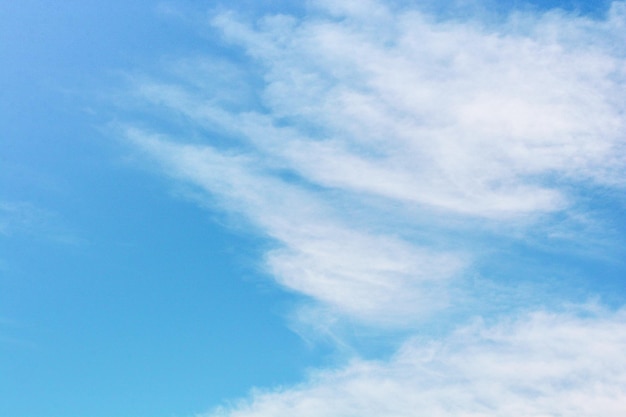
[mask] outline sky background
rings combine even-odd
[[[409,2],[359,1],[121,2],[25,0],[0,4],[0,416],[23,417],[185,417],[554,416],[620,416],[626,414],[626,301],[624,252],[626,163],[626,3],[603,1]]]

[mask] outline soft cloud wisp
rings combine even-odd
[[[134,97],[163,111],[181,131],[167,136],[134,127],[125,129],[125,136],[175,179],[195,185],[223,210],[241,216],[254,231],[274,243],[265,254],[263,267],[281,287],[306,297],[315,320],[350,320],[379,329],[413,332],[428,317],[446,307],[453,311],[469,299],[492,303],[491,293],[474,287],[471,297],[459,289],[480,272],[474,261],[490,240],[517,242],[532,234],[544,247],[572,239],[586,243],[582,229],[554,219],[559,217],[592,223],[579,198],[600,188],[607,194],[623,192],[626,178],[626,3],[616,1],[601,21],[559,12],[513,12],[505,19],[491,23],[478,17],[448,18],[374,1],[315,2],[304,17],[273,15],[250,22],[232,13],[215,14],[211,23],[227,42],[245,52],[247,65],[198,62],[206,74],[186,64],[174,65],[177,82],[137,79]],[[358,359],[340,369],[318,372],[300,386],[254,394],[251,400],[214,413],[230,417],[337,416],[457,416],[620,416],[626,414],[626,325],[623,311],[611,312],[599,308],[581,312],[513,314],[515,319],[499,318],[494,325],[468,325],[438,341],[415,338],[405,342],[391,359],[377,362]],[[566,295],[542,298],[548,311],[568,299]],[[488,276],[499,285],[514,288],[514,276]],[[503,248],[490,262],[505,266],[511,259]],[[226,68],[236,68],[231,77],[218,73]]]
[[[515,15],[496,26],[479,21],[442,20],[411,9],[392,10],[381,3],[365,2],[358,7],[330,8],[323,2],[311,17],[268,16],[251,25],[228,13],[215,16],[213,25],[247,52],[265,81],[259,93],[263,106],[225,103],[226,92],[237,95],[224,80],[209,89],[210,72],[203,77],[187,63],[177,69],[181,82],[171,83],[138,80],[137,96],[184,116],[201,134],[231,138],[229,143],[184,145],[178,141],[149,139],[150,133],[130,129],[130,136],[160,161],[172,175],[200,186],[280,245],[267,254],[267,268],[281,285],[331,306],[346,314],[370,321],[411,321],[415,313],[445,306],[445,288],[466,262],[469,248],[459,248],[451,241],[434,248],[411,242],[402,229],[380,219],[400,216],[405,224],[418,228],[432,222],[445,225],[438,233],[446,239],[445,217],[485,219],[503,221],[570,209],[576,187],[623,187],[625,152],[624,148],[626,67],[621,39],[626,6],[616,2],[604,22],[555,13]],[[369,213],[378,219],[375,227],[365,221]],[[219,72],[229,65],[204,65]]]
[[[556,14],[513,17],[500,27],[487,27],[478,22],[436,22],[433,18],[411,10],[393,13],[380,5],[372,6],[372,14],[346,9],[340,21],[323,14],[302,20],[284,16],[269,16],[254,26],[243,24],[230,14],[216,16],[214,23],[228,39],[241,45],[261,67],[266,85],[261,95],[266,111],[230,113],[189,92],[170,87],[144,89],[147,98],[165,104],[203,124],[218,125],[247,142],[268,159],[314,183],[351,192],[363,192],[438,209],[484,217],[505,217],[564,209],[568,196],[559,188],[572,182],[590,181],[601,185],[623,183],[625,67],[622,33],[624,5],[615,2],[607,21],[598,22]]]
[[[265,234],[279,243],[279,247],[268,252],[266,259],[267,267],[278,282],[286,288],[308,296],[343,314],[377,324],[410,323],[422,314],[446,304],[445,289],[450,278],[463,266],[463,260],[453,253],[443,253],[417,246],[397,237],[370,233],[349,228],[317,195],[262,173],[256,168],[255,159],[237,155],[226,155],[206,146],[175,144],[130,128],[126,134],[134,143],[162,161],[166,170],[187,181],[191,181],[206,191],[216,194],[227,207],[244,215]]]

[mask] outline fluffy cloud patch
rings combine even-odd
[[[322,416],[345,417],[411,417],[418,416],[441,417],[546,417],[550,416],[589,417],[597,416],[620,417],[626,413],[626,360],[623,353],[626,348],[626,316],[622,310],[616,313],[597,311],[582,316],[570,313],[535,313],[489,325],[479,322],[460,329],[445,339],[436,341],[410,340],[388,361],[356,360],[342,369],[315,373],[300,386],[265,392],[257,392],[247,401],[207,414],[212,417],[317,417]]]

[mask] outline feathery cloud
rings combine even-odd
[[[415,9],[393,8],[379,2],[353,2],[338,6],[319,2],[311,15],[300,18],[282,15],[266,16],[251,24],[230,13],[217,14],[211,22],[224,38],[246,52],[254,69],[204,61],[200,72],[187,62],[177,68],[178,82],[138,80],[136,96],[179,117],[196,133],[187,140],[174,133],[175,139],[155,139],[152,133],[129,128],[129,136],[161,162],[169,174],[196,185],[221,201],[225,210],[239,213],[279,245],[267,254],[266,267],[280,284],[351,316],[374,322],[410,322],[416,314],[446,305],[446,288],[472,257],[471,248],[458,248],[448,236],[453,226],[474,227],[494,221],[504,225],[555,212],[585,217],[573,211],[577,190],[601,187],[623,189],[626,63],[621,41],[626,5],[615,2],[604,21],[553,12],[545,14],[513,14],[502,22],[488,24],[479,19],[441,20]],[[442,245],[406,236],[403,227],[419,229],[436,223]],[[244,101],[233,98],[242,88]]]
[[[600,190],[607,194],[623,192],[626,164],[626,47],[624,43],[626,3],[615,1],[604,19],[595,19],[559,12],[513,12],[498,21],[477,16],[448,17],[378,1],[315,2],[304,16],[270,15],[251,22],[230,12],[215,14],[210,24],[231,45],[246,54],[239,62],[207,58],[175,64],[169,80],[137,78],[134,95],[145,106],[155,106],[170,123],[166,132],[129,126],[124,135],[173,178],[196,186],[223,210],[244,217],[252,229],[274,242],[264,257],[265,270],[285,289],[305,296],[324,313],[312,316],[319,320],[348,319],[385,329],[413,329],[426,317],[447,307],[453,309],[467,301],[463,283],[476,272],[474,263],[490,240],[513,242],[530,234],[544,247],[572,239],[587,242],[583,225],[594,223],[580,196]],[[625,414],[626,365],[621,354],[626,346],[625,313],[600,310],[588,312],[530,313],[511,320],[502,316],[495,325],[468,325],[439,340],[409,339],[389,361],[356,360],[340,369],[320,371],[300,386],[257,393],[248,401],[211,414],[230,417],[331,416],[616,416]],[[489,276],[500,285],[515,287],[514,276]],[[504,265],[511,260],[504,249],[490,262]],[[490,291],[471,295],[488,304]],[[554,297],[547,309],[561,304],[565,298]]]

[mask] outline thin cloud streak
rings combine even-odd
[[[161,162],[164,170],[180,179],[194,183],[203,190],[214,195],[228,208],[244,216],[264,234],[274,240],[278,246],[266,254],[266,267],[280,285],[288,289],[315,299],[338,313],[376,324],[410,323],[422,314],[447,305],[445,288],[450,284],[449,280],[463,267],[463,259],[452,253],[441,253],[434,250],[417,246],[397,237],[369,233],[364,230],[354,230],[342,222],[340,217],[317,196],[301,188],[287,183],[258,170],[254,159],[241,155],[226,155],[204,145],[179,145],[135,129],[129,129],[125,135],[142,149]]]

